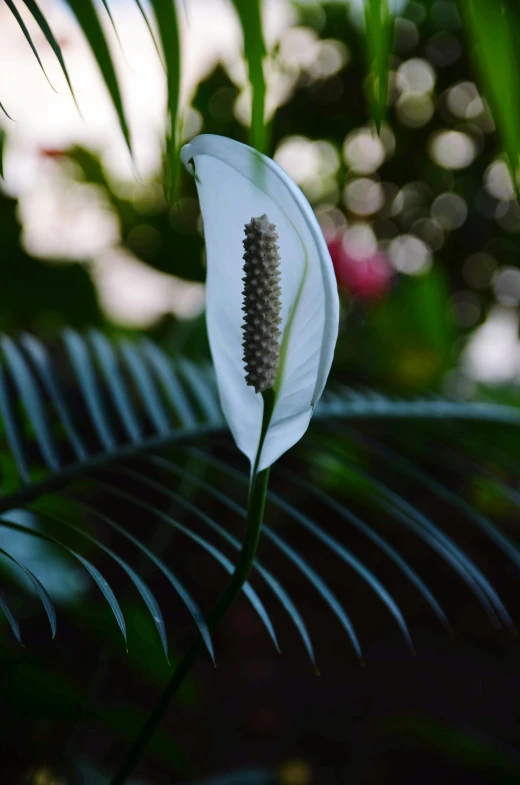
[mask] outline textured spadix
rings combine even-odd
[[[249,147],[224,137],[201,134],[182,148],[181,155],[184,164],[196,179],[203,220],[207,261],[206,315],[209,340],[215,368],[222,407],[238,447],[254,463],[259,442],[264,401],[246,381],[243,343],[243,249],[244,229],[253,217],[268,216],[269,222],[276,227],[281,291],[280,358],[275,385],[275,406],[258,465],[259,470],[265,469],[302,437],[308,426],[315,405],[322,393],[331,365],[337,337],[339,306],[336,282],[330,255],[313,211],[301,191],[276,163]]]
[[[268,216],[264,215],[253,219],[245,226],[244,252],[244,274],[243,304],[242,309],[244,313],[243,335],[244,359],[246,375],[246,383],[254,387],[256,393],[262,392],[275,386],[280,359],[280,322],[281,295],[278,246],[275,242],[278,238],[274,225],[269,222]]]

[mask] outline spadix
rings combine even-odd
[[[309,204],[300,190],[276,163],[249,147],[224,137],[202,134],[181,149],[182,161],[196,179],[203,221],[207,263],[206,297],[208,334],[223,411],[239,448],[259,470],[265,469],[302,437],[308,426],[314,407],[321,395],[330,370],[337,337],[339,309],[336,281],[330,256],[320,228]],[[274,389],[274,407],[258,461],[257,457],[264,407],[263,390]]]

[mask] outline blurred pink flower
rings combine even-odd
[[[393,275],[393,271],[388,259],[385,254],[377,250],[369,252],[366,256],[355,252],[359,249],[350,248],[344,234],[340,233],[326,240],[332,260],[337,280],[338,286],[346,290],[357,300],[368,302],[377,300],[388,291]]]
[[[54,148],[40,148],[40,154],[43,158],[47,158],[53,160],[58,160],[63,158],[67,153],[66,149]]]

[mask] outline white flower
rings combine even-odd
[[[274,388],[275,398],[274,408],[257,465],[259,471],[265,469],[302,437],[308,426],[314,407],[321,395],[330,370],[338,331],[339,305],[336,281],[331,259],[319,225],[309,204],[300,190],[276,163],[247,146],[227,138],[213,135],[200,135],[182,148],[181,159],[196,180],[202,213],[207,256],[206,314],[209,339],[223,411],[238,446],[254,465],[257,457],[265,399],[246,381],[243,341],[244,270],[243,249],[245,225],[264,216],[276,227],[281,291],[280,356]]]

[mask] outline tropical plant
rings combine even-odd
[[[128,516],[145,515],[177,532],[210,555],[229,574],[234,564],[222,549],[240,549],[240,524],[234,535],[226,525],[230,514],[240,521],[247,511],[238,501],[249,482],[223,438],[225,431],[211,367],[200,367],[179,356],[174,363],[150,341],[113,343],[95,330],[85,337],[69,329],[62,337],[67,356],[54,359],[36,338],[26,335],[18,342],[2,337],[3,369],[0,378],[0,410],[11,459],[4,458],[4,490],[1,501],[2,528],[54,543],[80,562],[109,604],[124,637],[126,622],[108,577],[95,567],[96,553],[104,553],[126,573],[148,609],[167,657],[167,634],[159,601],[131,564],[105,543],[106,535],[93,535],[101,527],[125,539],[161,572],[190,613],[210,657],[215,656],[209,630],[195,598],[169,565],[147,547],[128,524]],[[431,518],[430,513],[366,470],[361,450],[367,449],[391,463],[396,472],[445,501],[476,526],[518,567],[520,559],[519,547],[467,501],[402,455],[402,436],[398,452],[347,423],[398,419],[413,436],[414,422],[426,422],[433,449],[440,449],[432,435],[431,423],[441,420],[448,436],[454,422],[460,421],[456,439],[486,429],[486,421],[499,431],[520,424],[517,410],[503,405],[436,400],[394,401],[370,393],[360,394],[333,386],[317,407],[314,431],[290,463],[294,468],[276,468],[274,477],[293,488],[290,493],[268,493],[268,510],[276,511],[277,524],[273,529],[268,512],[263,536],[299,571],[324,600],[350,640],[358,659],[363,657],[361,644],[347,609],[322,577],[282,532],[295,526],[315,538],[353,570],[384,604],[413,650],[413,632],[387,585],[348,548],[348,537],[342,543],[305,510],[310,503],[341,519],[385,554],[442,624],[450,630],[449,609],[442,607],[435,593],[397,548],[343,502],[345,498],[362,499],[420,539],[455,571],[487,613],[493,625],[514,628],[509,610],[482,570],[455,540]],[[294,623],[312,664],[316,667],[314,645],[304,619],[280,578],[257,560],[254,567]],[[53,636],[56,631],[56,611],[47,590],[30,569],[9,552],[9,537],[3,536],[2,554],[29,578],[45,609]],[[243,590],[278,649],[278,633],[257,591],[248,583]],[[21,641],[20,625],[3,597],[0,605],[16,638]],[[192,529],[164,506],[173,503],[181,515],[187,513],[200,523]],[[480,468],[471,466],[469,454],[458,451],[457,459],[468,477]],[[320,487],[320,469],[326,466],[328,478],[338,477],[337,489]],[[121,502],[117,512],[105,512],[110,499]],[[238,489],[236,496],[223,491],[231,479]],[[300,479],[311,468],[317,484]],[[218,516],[208,512],[208,502],[223,510]],[[184,497],[186,483],[196,492]],[[341,431],[345,439],[330,438]]]
[[[186,580],[141,538],[133,518],[139,516],[186,539],[233,576],[236,552],[243,547],[242,521],[248,518],[248,476],[227,436],[213,369],[180,356],[170,357],[149,339],[113,341],[94,329],[85,336],[68,328],[57,345],[49,348],[32,335],[1,338],[0,391],[0,424],[7,446],[2,455],[1,523],[4,534],[1,555],[27,578],[41,601],[54,636],[58,618],[47,588],[11,546],[18,536],[48,542],[80,564],[103,595],[126,642],[126,622],[109,572],[96,564],[114,561],[131,581],[148,610],[167,658],[169,648],[161,602],[125,553],[129,546],[164,576],[193,619],[197,641],[153,711],[114,782],[123,783],[200,648],[216,659],[211,626]],[[322,598],[348,637],[358,660],[363,661],[363,647],[348,609],[318,568],[303,557],[297,544],[300,530],[349,567],[387,609],[412,651],[413,630],[392,588],[352,549],[349,536],[340,538],[323,523],[329,515],[372,544],[401,574],[445,629],[453,631],[449,607],[438,598],[437,587],[403,554],[401,530],[418,539],[465,584],[495,627],[515,628],[509,606],[484,570],[430,510],[430,499],[445,504],[466,522],[470,522],[518,568],[520,551],[513,538],[501,530],[475,501],[483,486],[508,505],[518,506],[518,493],[507,483],[513,459],[507,431],[520,424],[518,408],[488,401],[452,401],[444,399],[393,400],[374,393],[352,391],[333,380],[317,407],[312,428],[301,444],[273,470],[273,492],[264,487],[257,524],[262,524],[263,502],[268,499],[262,535]],[[519,161],[520,114],[514,98],[520,69],[514,35],[520,30],[520,15],[515,1],[460,0],[458,5],[515,184]],[[179,10],[173,1],[151,0],[149,6],[135,0],[163,61],[167,76],[169,128],[165,145],[165,191],[171,203],[178,194],[181,128]],[[385,0],[366,0],[364,18],[369,71],[367,98],[376,128],[380,130],[386,111],[394,6]],[[241,26],[252,94],[251,146],[260,151],[268,149],[268,128],[264,118],[266,49],[262,33],[260,0],[233,0]],[[128,150],[132,145],[123,99],[107,38],[93,0],[66,0],[88,41],[108,89]],[[290,618],[315,669],[315,645],[305,619],[280,576],[252,551],[253,568]],[[36,1],[22,0],[58,59],[73,95],[74,74],[69,74],[60,46]],[[255,583],[247,581],[242,588],[277,650],[280,634]],[[16,639],[22,642],[22,628],[9,602],[0,594],[0,607]],[[43,69],[42,58],[14,1],[5,0]],[[371,523],[377,515],[392,524],[391,536],[383,536]],[[453,476],[442,482],[431,468],[447,461]],[[492,452],[482,464],[482,446],[493,438]],[[226,418],[236,423],[228,400]]]
[[[520,13],[516,0],[504,0],[491,4],[483,0],[454,0],[464,21],[469,45],[501,136],[502,145],[515,181],[519,163],[520,111],[513,97],[518,93],[519,55],[516,43],[520,22]],[[150,10],[139,0],[129,0],[136,3],[165,66],[167,79],[169,127],[166,144],[166,186],[168,195],[173,196],[178,170],[179,131],[181,127],[180,104],[180,41],[178,15],[180,11],[175,0],[150,0]],[[407,5],[406,1],[368,0],[364,4],[364,27],[369,72],[367,95],[376,127],[380,128],[386,113],[389,65],[395,13]],[[242,29],[244,50],[252,92],[251,145],[261,151],[266,150],[264,61],[268,56],[262,32],[262,0],[230,0],[235,8]],[[122,135],[131,153],[132,143],[121,90],[109,44],[94,0],[65,0],[88,42],[98,65],[118,117]],[[57,58],[74,98],[73,76],[69,73],[62,50],[44,14],[35,0],[22,0]],[[41,68],[45,71],[40,54],[14,0],[4,0],[20,26]],[[102,0],[103,8],[115,28],[108,0]],[[338,0],[337,4],[344,7],[346,13],[350,12],[351,0]],[[8,109],[0,103],[0,107],[8,116]]]

